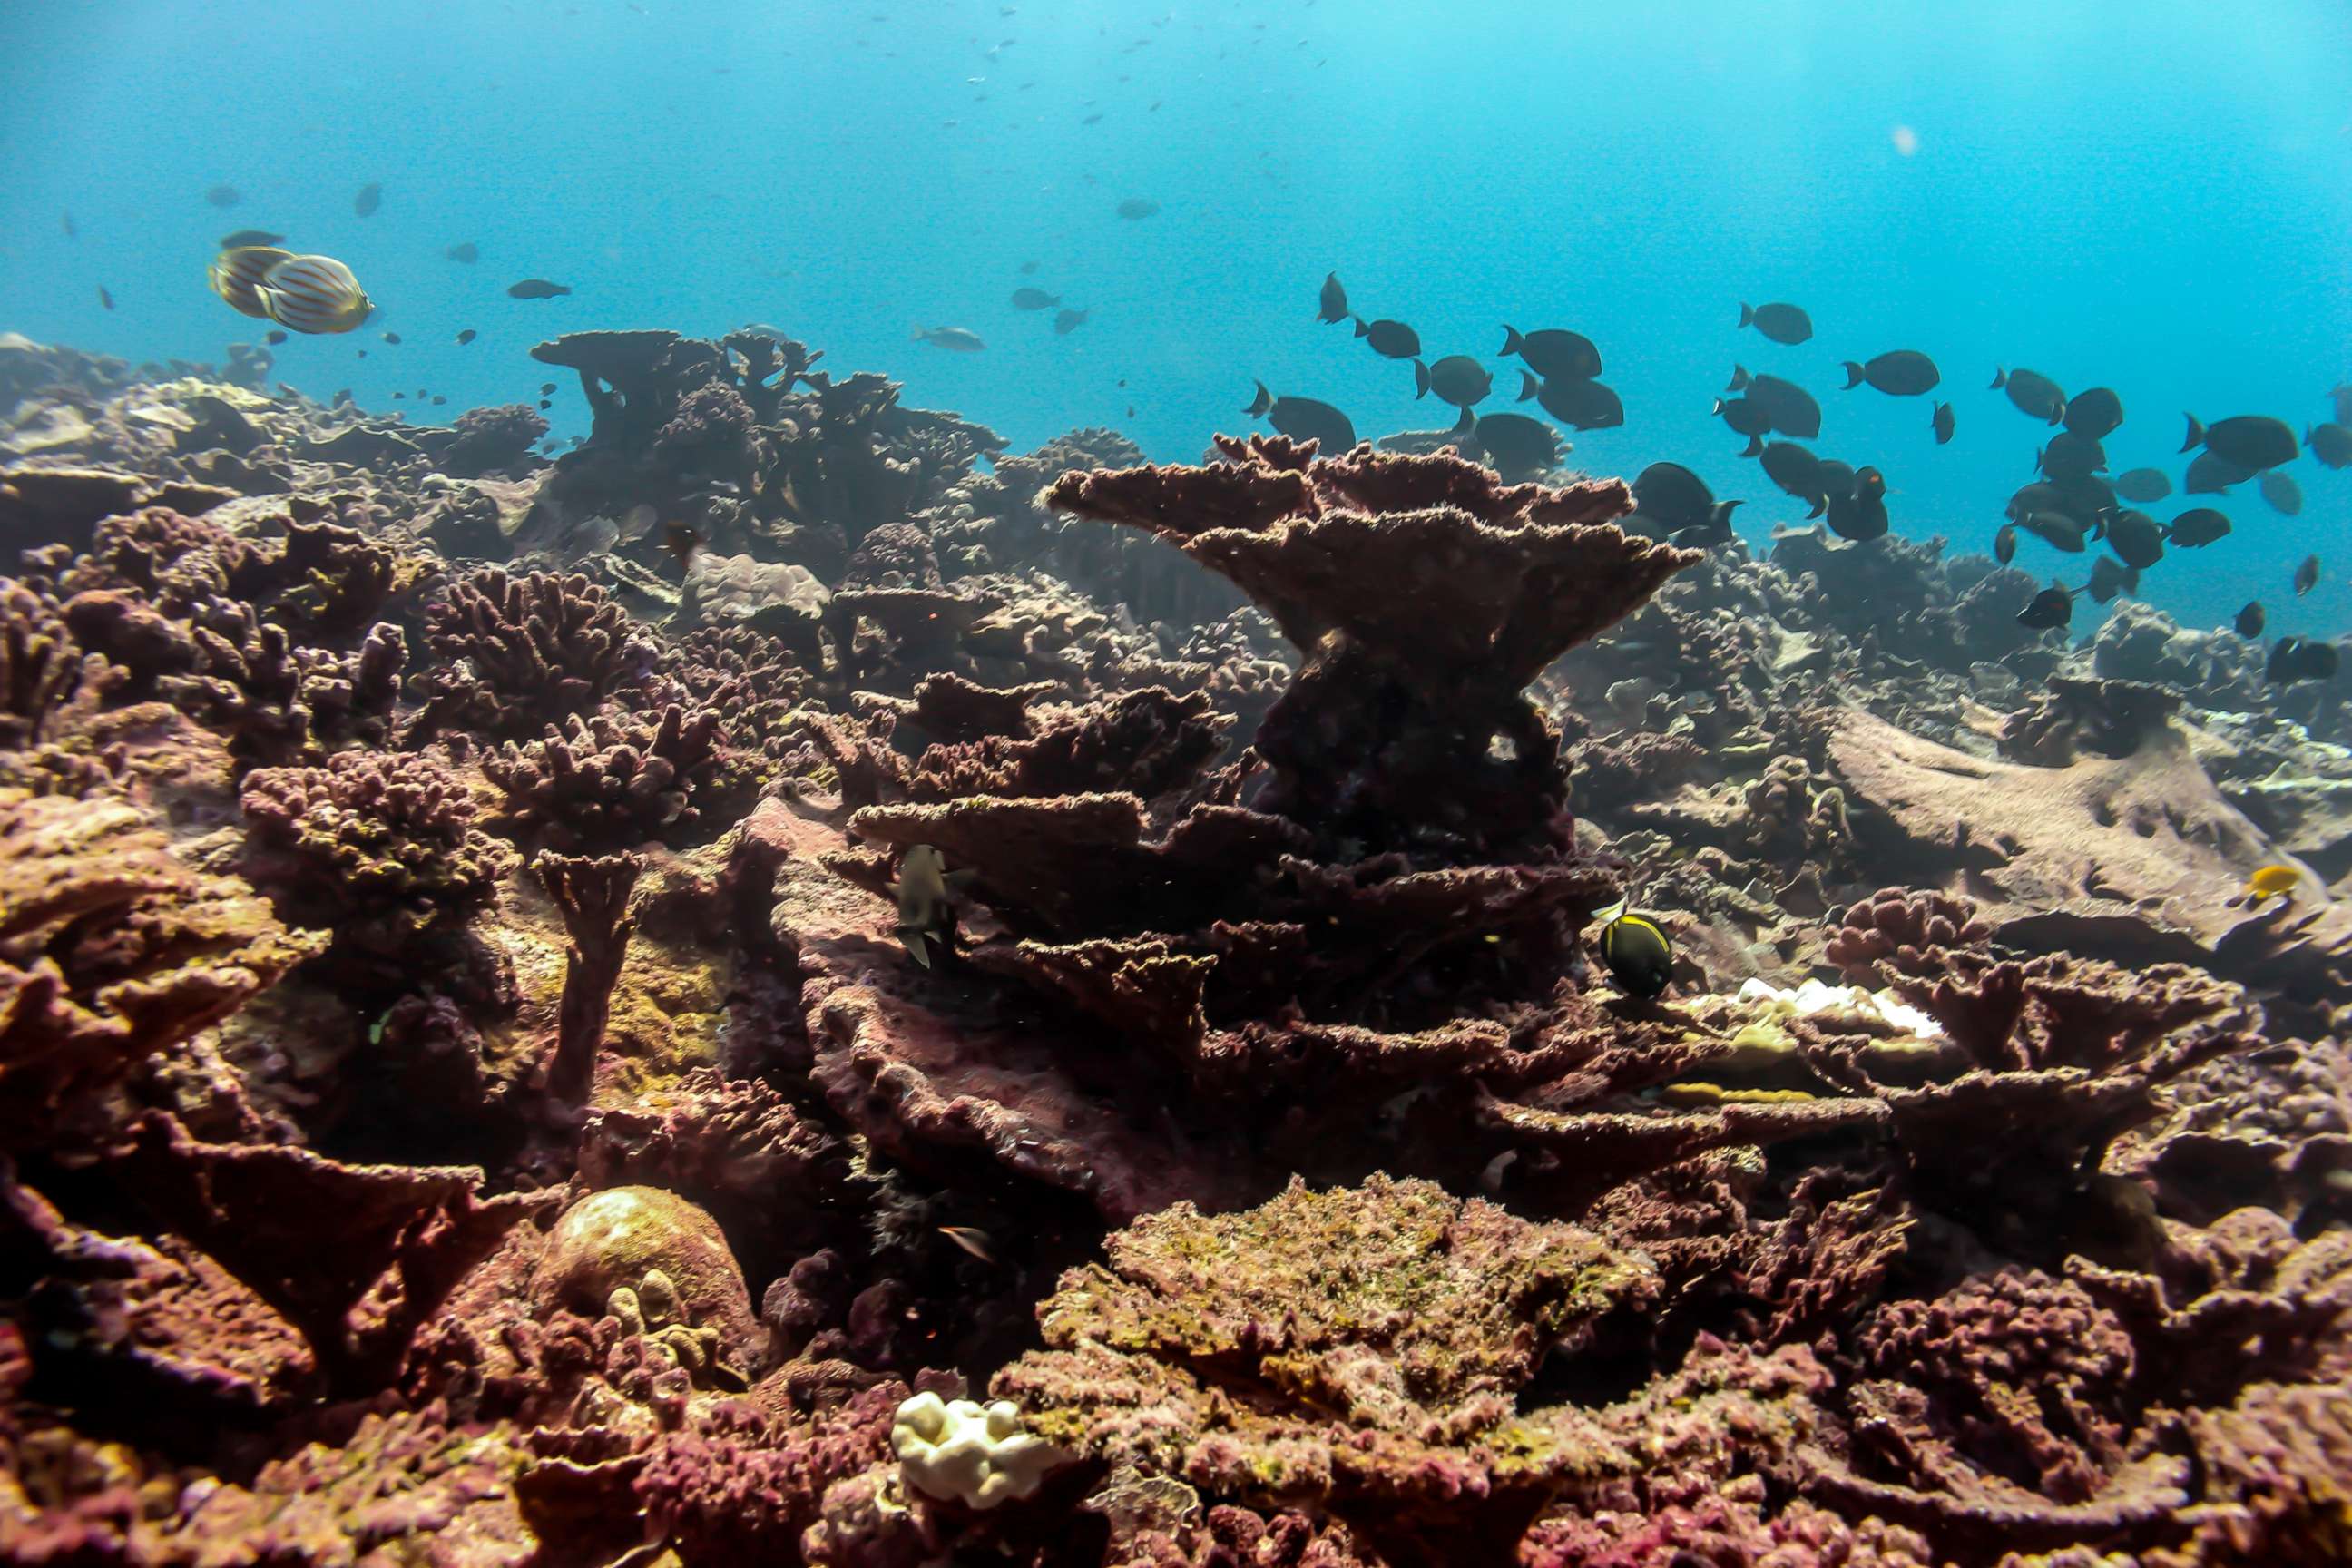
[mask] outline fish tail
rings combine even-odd
[[[1355,316],[1353,321],[1355,337],[1361,338],[1368,336],[1370,329],[1369,324],[1361,316]]]
[[[1750,458],[1760,458],[1765,447],[1760,436],[1751,436],[1748,445],[1739,455]]]
[[[1416,358],[1414,364],[1416,385],[1416,400],[1425,396],[1430,389],[1430,374],[1427,365],[1422,361]]]
[[[1255,395],[1252,403],[1244,412],[1251,416],[1261,416],[1268,411],[1273,404],[1269,391],[1262,382],[1255,382]]]
[[[1539,379],[1530,373],[1522,372],[1522,388],[1516,401],[1524,402],[1536,396],[1540,390],[1541,384]]]
[[[2185,437],[2180,451],[2186,453],[2202,445],[2207,437],[2205,428],[2193,414],[2185,416],[2187,423]]]
[[[1520,353],[1525,346],[1524,337],[1514,328],[1506,322],[1504,329],[1507,334],[1505,343],[1498,352],[1500,356],[1507,357]]]
[[[2008,378],[2005,369],[1997,366],[1995,375],[1988,389],[1996,390],[2001,389],[2006,386]]]
[[[1710,509],[1710,522],[1716,526],[1727,529],[1730,525],[1732,510],[1745,504],[1743,500],[1729,500],[1717,502]]]
[[[1475,421],[1470,407],[1466,405],[1461,408],[1458,418],[1452,429],[1457,433],[1469,431],[1475,428]]]
[[[923,340],[927,334],[927,329],[919,322],[915,322],[912,327],[909,341],[919,342]]]
[[[1726,392],[1737,392],[1744,390],[1750,384],[1751,378],[1744,367],[1736,363],[1734,372]]]
[[[1820,518],[1826,512],[1828,506],[1826,495],[1813,498],[1812,507],[1806,515],[1808,521]]]
[[[1843,362],[1843,368],[1848,378],[1844,384],[1844,389],[1850,390],[1861,384],[1864,378],[1864,365],[1856,362]]]
[[[1747,302],[1743,301],[1739,305],[1740,316],[1738,324],[1739,328],[1747,328],[1754,323],[1754,311]]]

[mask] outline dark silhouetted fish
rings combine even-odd
[[[1368,341],[1369,346],[1382,356],[1396,359],[1413,359],[1421,354],[1421,342],[1416,331],[1407,324],[1392,320],[1367,321],[1359,317],[1354,319],[1355,336]]]
[[[353,209],[356,216],[364,218],[372,216],[379,210],[382,205],[383,194],[381,184],[371,182],[363,186],[356,193],[353,203]]]
[[[1147,198],[1130,197],[1121,201],[1115,209],[1118,216],[1127,220],[1140,220],[1151,217],[1161,210],[1160,203]]]
[[[2069,432],[2095,442],[2102,441],[2123,424],[2124,413],[2119,395],[2110,388],[2096,387],[2076,395],[2066,403],[2062,420]]]
[[[2212,508],[2195,508],[2183,512],[2175,518],[2165,532],[2168,542],[2179,548],[2200,548],[2215,542],[2231,532],[2231,521],[2223,513]]]
[[[1795,499],[1812,500],[1822,493],[1820,472],[1821,459],[1806,448],[1790,442],[1780,441],[1769,444],[1759,456],[1761,466],[1777,488]]]
[[[2114,482],[2115,490],[2124,500],[2141,505],[2163,500],[2171,493],[2171,483],[2162,471],[2152,468],[2141,468],[2128,470],[2117,476]]]
[[[2326,423],[2307,428],[2304,437],[2306,448],[2324,467],[2339,470],[2352,465],[2352,427],[2339,423]]]
[[[61,226],[64,236],[70,239],[78,237],[78,230],[72,216],[68,212],[61,214]]]
[[[2299,516],[2303,507],[2303,495],[2295,480],[2290,476],[2273,470],[2265,470],[2258,476],[2257,487],[2264,500],[2275,510],[2286,516]]]
[[[2000,564],[2007,565],[2013,561],[2017,547],[2017,530],[2015,525],[2005,523],[1996,532],[1993,544],[1993,555]]]
[[[456,341],[459,345],[468,344],[477,340],[478,332],[472,329],[466,329],[460,331],[457,335]]]
[[[2209,450],[2200,453],[2191,462],[2184,477],[2183,489],[2188,494],[2220,494],[2252,478],[2254,472]]]
[[[1867,383],[1874,388],[1891,395],[1922,395],[1939,384],[1940,374],[1931,359],[1917,351],[1890,351],[1865,362],[1844,362],[1847,390]]]
[[[2236,616],[2232,626],[2239,636],[2251,639],[2261,636],[2266,622],[2266,613],[2259,601],[2250,601]]]
[[[2043,510],[2027,510],[2013,518],[2017,526],[2055,548],[2069,553],[2081,553],[2085,548],[2087,530],[2084,524],[2063,513]]]
[[[1056,312],[1054,322],[1054,330],[1057,335],[1066,335],[1089,320],[1089,311],[1083,308],[1065,308]]]
[[[232,185],[222,184],[210,188],[205,194],[205,199],[211,205],[219,208],[226,208],[238,205],[242,198],[241,193]]]
[[[1855,471],[1851,489],[1843,493],[1832,492],[1827,499],[1827,525],[1832,531],[1849,541],[1864,542],[1885,536],[1889,529],[1889,516],[1885,501],[1886,486],[1879,469],[1866,466]]]
[[[2036,630],[2060,629],[2071,623],[2073,593],[2061,584],[2037,592],[2017,616],[2019,624]]]
[[[1773,428],[1770,410],[1752,397],[1743,396],[1730,399],[1717,398],[1710,411],[1737,434],[1757,439]],[[1761,447],[1745,455],[1760,456]]]
[[[402,342],[402,339],[397,332],[386,331],[382,334],[382,338],[384,342],[396,346]]]
[[[2161,560],[2164,552],[2165,531],[2147,513],[2128,509],[2113,511],[2105,518],[2106,544],[2117,558],[2135,570],[2147,569]]]
[[[2022,412],[2053,425],[2060,424],[2063,418],[2068,398],[2056,383],[2034,371],[2024,369],[2007,371],[1997,368],[1990,388],[2005,391],[2011,402]]]
[[[2352,384],[2340,384],[2331,390],[2329,395],[2335,410],[2334,423],[2352,427]]]
[[[1675,958],[1669,940],[1655,923],[1630,911],[1630,895],[1594,913],[1601,925],[1600,950],[1613,977],[1630,996],[1646,999],[1660,995],[1670,984]]]
[[[1434,391],[1442,400],[1462,410],[1462,426],[1471,424],[1470,409],[1492,393],[1492,375],[1474,359],[1463,354],[1443,357],[1433,365],[1415,359],[1416,400]]]
[[[2283,421],[2263,416],[2235,416],[2206,427],[2192,415],[2187,416],[2187,429],[2181,451],[2185,453],[2202,446],[2206,451],[2249,471],[2259,471],[2292,461],[2301,449],[2293,429]]]
[[[1739,328],[1753,327],[1771,342],[1791,346],[1802,343],[1812,336],[1813,329],[1808,314],[1801,308],[1784,302],[1776,302],[1752,308],[1744,302],[1740,306]]]
[[[1809,519],[1822,517],[1833,498],[1853,495],[1858,473],[1853,467],[1840,460],[1830,458],[1821,458],[1817,469],[1818,493],[1811,497],[1811,509],[1808,514]]]
[[[1255,384],[1256,397],[1244,413],[1265,418],[1279,433],[1299,441],[1316,440],[1323,455],[1337,456],[1353,448],[1358,442],[1352,424],[1341,411],[1328,403],[1304,397],[1273,397],[1262,382]]]
[[[281,244],[286,236],[257,228],[244,228],[234,231],[221,239],[218,248],[225,251],[255,247],[274,247]]]
[[[541,384],[540,392],[542,396],[551,395],[557,389],[557,384],[551,382]]]
[[[2340,668],[2340,655],[2335,643],[2289,636],[2273,644],[2265,666],[2265,679],[2272,684],[2287,685],[2300,682],[2334,679]]]
[[[2105,468],[2106,461],[2103,448],[2097,440],[2063,430],[2056,433],[2038,455],[2037,463],[2040,471],[2053,478],[2086,476]]]
[[[570,295],[573,290],[569,287],[541,279],[528,279],[511,285],[506,291],[509,297],[520,300],[541,300]]]
[[[1544,380],[1596,379],[1602,372],[1601,357],[1596,346],[1585,336],[1569,330],[1549,329],[1523,334],[1506,323],[1506,342],[1498,353],[1505,357],[1516,356]]]
[[[985,342],[975,332],[969,329],[954,326],[924,327],[919,323],[912,330],[911,341],[920,342],[952,353],[976,353],[986,349]]]
[[[2139,579],[2138,570],[2103,554],[2093,561],[2085,591],[2097,604],[2107,604],[2121,594],[2137,591]]]
[[[289,335],[284,330],[274,328],[264,333],[264,343],[273,346],[281,345],[289,340]]]
[[[1744,392],[1747,399],[1765,410],[1771,429],[1795,439],[1807,440],[1819,437],[1822,414],[1818,403],[1805,389],[1790,380],[1769,374],[1750,374],[1741,366],[1736,366],[1729,390]]]
[[[1327,324],[1347,321],[1350,314],[1344,287],[1334,272],[1328,274],[1321,286],[1317,320]]]
[[[2305,595],[2316,586],[2320,579],[2321,564],[2317,554],[2307,555],[2296,568],[2293,580],[2294,592],[2298,597]]]
[[[1022,263],[1018,269],[1019,273],[1024,276],[1033,276],[1040,269],[1041,262],[1035,259],[1029,259]]]
[[[1038,310],[1058,306],[1061,299],[1033,287],[1024,287],[1013,291],[1010,300],[1016,309],[1025,310]]]
[[[1475,422],[1475,439],[1499,475],[1513,479],[1547,471],[1559,464],[1562,443],[1555,431],[1543,422],[1507,411],[1481,416]]]
[[[104,286],[98,286],[97,290],[98,298],[103,309],[112,312],[115,309],[115,302],[110,291]]]
[[[1691,469],[1672,462],[1656,462],[1644,468],[1632,484],[1636,516],[1649,519],[1671,535],[1687,543],[1727,542],[1731,536],[1731,512],[1744,503],[1737,500],[1717,501],[1707,485]]]
[[[1931,426],[1937,445],[1948,444],[1953,437],[1956,426],[1952,406],[1948,402],[1936,405],[1931,416]]]
[[[479,247],[475,242],[462,242],[445,248],[446,259],[457,263],[470,265],[479,261]]]
[[[1597,380],[1560,378],[1539,382],[1535,376],[1524,374],[1520,402],[1533,396],[1545,410],[1568,426],[1580,431],[1621,426],[1624,421],[1624,410],[1617,393]]]

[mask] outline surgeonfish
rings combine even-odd
[[[1603,364],[1597,347],[1584,335],[1563,329],[1546,329],[1524,334],[1505,323],[1506,342],[1498,352],[1502,357],[1517,356],[1541,379],[1590,380],[1601,375]]]
[[[2263,607],[2259,601],[2251,601],[2237,613],[2232,627],[2240,637],[2251,639],[2260,637],[2265,625],[2266,615]]]
[[[1843,362],[1847,379],[1844,386],[1850,390],[1865,383],[1889,395],[1919,395],[1932,390],[1940,382],[1939,373],[1929,356],[1916,351],[1897,350],[1880,354],[1866,362]]]
[[[1671,979],[1674,959],[1670,941],[1655,923],[1630,910],[1630,892],[1610,906],[1596,911],[1593,918],[1601,922],[1600,945],[1602,957],[1614,978],[1629,995],[1647,1000],[1662,994]]]
[[[2241,416],[2225,418],[2207,427],[2192,414],[2186,416],[2187,427],[2181,452],[2186,453],[2202,446],[2207,452],[2232,465],[2253,472],[2292,462],[2302,447],[2292,427],[2280,419],[2260,416]]]
[[[1025,286],[1014,290],[1011,296],[1011,303],[1017,309],[1026,310],[1039,310],[1058,306],[1061,299],[1037,288]]]
[[[1740,307],[1739,328],[1753,327],[1768,340],[1792,347],[1807,341],[1812,336],[1813,327],[1806,311],[1791,303],[1774,302],[1753,308],[1743,302]]]
[[[268,247],[247,247],[224,251],[215,258],[208,270],[208,281],[215,294],[239,312],[252,317],[267,319],[269,313],[257,294],[257,288],[272,268],[293,258],[290,252]]]
[[[1277,432],[1298,441],[1315,440],[1322,455],[1335,456],[1352,449],[1357,442],[1352,422],[1339,408],[1319,400],[1291,396],[1275,397],[1262,383],[1255,383],[1255,397],[1243,412],[1255,417],[1265,417]]]
[[[541,300],[570,295],[573,291],[570,287],[541,279],[526,279],[510,286],[506,291],[509,297],[521,300]]]
[[[348,332],[362,323],[374,308],[350,268],[340,261],[324,256],[299,255],[273,265],[254,290],[270,319],[293,331],[315,335]]]
[[[1085,308],[1066,307],[1058,310],[1054,320],[1054,331],[1058,335],[1066,335],[1084,323],[1089,317],[1089,310]]]
[[[1384,357],[1394,359],[1413,359],[1421,354],[1421,343],[1417,331],[1406,323],[1388,319],[1368,321],[1360,316],[1354,319],[1354,336],[1368,341],[1368,346]]]
[[[242,228],[235,231],[220,239],[217,248],[224,251],[259,247],[274,247],[281,244],[286,236],[257,228]]]
[[[2068,400],[2057,384],[2038,373],[2025,369],[2009,371],[1998,368],[1990,389],[2004,390],[2011,404],[2021,411],[2053,426],[2062,423]]]
[[[2300,682],[2334,679],[2340,668],[2340,654],[2334,642],[2287,636],[2273,644],[2265,665],[2265,680],[2273,685],[2289,685]]]
[[[1351,314],[1343,285],[1334,273],[1328,273],[1320,289],[1317,320],[1324,324],[1336,323],[1349,320]]]
[[[951,873],[945,872],[943,857],[938,848],[924,843],[909,847],[902,858],[898,879],[894,889],[899,913],[894,930],[910,956],[924,969],[933,967],[928,943],[938,943],[943,951],[952,951],[953,911],[950,899],[968,887],[975,873],[969,868]]]
[[[2321,563],[2316,553],[2307,556],[2296,568],[2293,580],[2294,590],[2297,597],[2306,595],[2317,585],[2321,574]]]
[[[1951,405],[1948,402],[1936,404],[1931,417],[1931,426],[1936,441],[1939,445],[1948,444],[1952,438],[1956,428],[1955,416]]]
[[[2037,630],[2059,629],[2067,626],[2071,621],[2073,595],[2082,590],[2068,590],[2062,585],[2053,585],[2036,594],[2016,618],[2020,625]]]

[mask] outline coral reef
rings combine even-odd
[[[1114,432],[1081,429],[1026,453],[765,327],[709,342],[662,331],[573,333],[534,352],[579,374],[594,431],[551,461],[530,407],[474,409],[438,427],[267,391],[268,354],[147,368],[0,337],[0,1557],[50,1563],[1026,1564],[1026,1568],[2177,1568],[2340,1562],[2352,1548],[2352,770],[2338,687],[2266,683],[2260,646],[2119,598],[2079,646],[2017,625],[2023,574],[1930,542],[1791,532],[1696,553],[1620,529],[1629,493],[1606,479],[1514,484],[1424,433],[1331,453],[1276,437],[1220,438],[1204,464],[1157,467]],[[1624,896],[1671,945],[1664,991],[1622,983],[1591,917]]]

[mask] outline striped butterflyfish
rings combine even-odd
[[[1597,911],[1594,918],[1601,922],[1600,943],[1601,954],[1612,975],[1628,994],[1645,999],[1660,995],[1670,982],[1674,961],[1670,942],[1661,929],[1649,920],[1630,911],[1630,893],[1613,904]]]
[[[256,289],[273,267],[293,258],[292,252],[268,247],[241,247],[223,250],[210,265],[208,275],[212,289],[233,308],[248,316],[267,319],[268,314]]]
[[[298,254],[273,266],[255,289],[271,320],[293,331],[313,334],[341,333],[358,328],[373,308],[348,266],[329,257]]]

